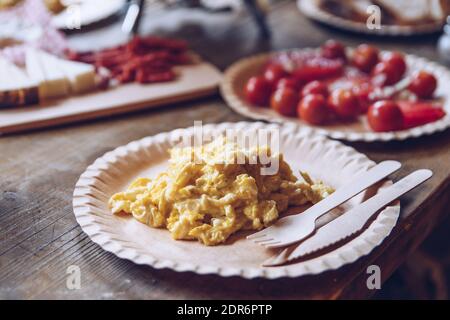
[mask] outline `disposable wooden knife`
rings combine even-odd
[[[394,184],[382,190],[374,196],[353,208],[319,229],[310,237],[302,242],[292,251],[292,248],[285,249],[277,256],[270,259],[263,263],[263,266],[276,266],[315,252],[319,250],[330,246],[355,234],[363,229],[363,228],[373,215],[398,198],[402,195],[410,191],[430,178],[433,174],[431,170],[423,169],[414,172],[405,177]]]

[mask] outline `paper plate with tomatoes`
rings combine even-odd
[[[292,122],[333,138],[352,141],[377,141],[400,140],[434,133],[450,127],[450,72],[445,67],[420,57],[396,52],[382,51],[373,46],[363,44],[355,48],[347,48],[339,42],[331,40],[316,49],[298,49],[259,55],[243,59],[232,65],[226,72],[221,87],[222,95],[231,108],[237,112],[250,118],[280,123]]]
[[[373,9],[369,10],[369,7],[377,3],[377,1],[342,1],[309,0],[297,0],[297,6],[300,12],[311,19],[329,26],[353,32],[372,35],[387,36],[413,36],[440,32],[445,23],[446,11],[446,5],[443,1],[442,4],[430,1],[422,1],[406,9],[404,18],[408,17],[406,20],[401,17],[397,11],[399,5],[395,6],[394,12],[382,5],[378,6],[382,17],[380,28],[370,28],[366,25],[372,14],[378,12]],[[416,18],[407,15],[411,7],[420,12]],[[422,5],[425,7],[418,10],[417,5]],[[433,12],[437,13],[438,17],[434,16]]]

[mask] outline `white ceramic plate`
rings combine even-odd
[[[339,139],[351,141],[378,141],[401,140],[426,135],[445,130],[450,126],[450,71],[445,67],[426,59],[411,55],[406,55],[406,61],[408,65],[408,73],[413,73],[417,70],[427,70],[433,73],[438,79],[439,85],[436,91],[436,95],[442,98],[447,113],[445,117],[435,122],[403,131],[377,133],[372,131],[367,124],[366,116],[361,116],[357,121],[350,123],[340,123],[324,126],[312,126],[301,120],[296,118],[284,117],[273,110],[269,108],[256,107],[246,102],[243,89],[247,80],[252,76],[261,73],[268,59],[271,57],[272,53],[257,55],[239,60],[226,70],[221,86],[221,92],[228,105],[234,110],[240,114],[252,119],[261,120],[278,123],[292,123],[300,127],[306,128],[316,133],[328,136],[335,139]],[[304,50],[315,50],[306,47]]]
[[[269,251],[244,238],[249,232],[241,232],[232,237],[226,244],[212,247],[208,247],[193,241],[174,241],[167,230],[152,228],[139,222],[130,216],[113,216],[107,206],[107,201],[111,195],[122,190],[134,179],[139,176],[153,177],[167,165],[168,149],[182,137],[191,137],[194,133],[193,127],[160,134],[129,143],[103,155],[94,162],[81,176],[75,187],[73,202],[74,213],[79,224],[86,234],[104,249],[122,258],[157,268],[168,268],[178,271],[190,271],[202,274],[217,274],[223,276],[240,276],[246,278],[263,277],[267,278],[292,277],[318,273],[343,266],[369,253],[387,237],[396,223],[400,210],[399,204],[385,208],[362,234],[342,246],[319,257],[307,261],[280,267],[261,267],[261,263],[280,250]],[[226,129],[255,132],[261,129],[280,129],[280,150],[295,172],[302,170],[309,172],[314,179],[320,179],[333,187],[337,188],[353,177],[374,165],[366,156],[339,142],[301,130],[291,125],[280,127],[273,124],[240,122],[203,126],[203,132],[214,137],[224,133]],[[366,197],[377,192],[380,187],[373,187],[362,194],[350,200],[340,208],[320,219],[319,223],[322,224],[362,201]]]
[[[86,26],[103,20],[114,15],[123,8],[126,2],[125,0],[70,0],[65,3],[74,5],[68,7],[64,10],[52,18],[52,24],[59,29],[69,29],[75,23],[80,23],[80,27]]]
[[[442,30],[445,21],[437,21],[434,23],[410,26],[392,25],[382,25],[380,29],[369,29],[365,24],[340,17],[321,9],[319,3],[320,0],[297,0],[297,5],[300,11],[309,18],[327,25],[354,32],[373,35],[390,36],[412,36],[416,35],[434,33]]]

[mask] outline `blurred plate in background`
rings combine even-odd
[[[297,2],[299,10],[307,17],[321,23],[334,27],[348,31],[367,34],[387,36],[409,36],[433,33],[440,31],[445,23],[445,19],[427,23],[421,24],[418,23],[413,25],[381,25],[381,29],[371,29],[367,27],[366,23],[347,19],[323,9],[320,4],[322,0],[298,0]]]
[[[54,26],[60,29],[72,29],[89,25],[101,21],[110,17],[120,11],[124,6],[126,2],[125,0],[72,0],[63,2],[68,5],[67,8],[54,16],[52,22]]]

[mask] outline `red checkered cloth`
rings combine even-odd
[[[1,50],[2,55],[3,55],[12,61],[19,64],[23,64],[24,62],[25,49],[30,46],[44,50],[55,55],[62,56],[67,48],[67,42],[63,33],[57,30],[51,23],[52,15],[48,10],[42,0],[24,0],[23,2],[8,10],[2,11],[0,13],[0,23],[8,23],[8,21],[18,21],[27,25],[28,26],[35,26],[41,30],[39,37],[21,44],[7,47]]]

